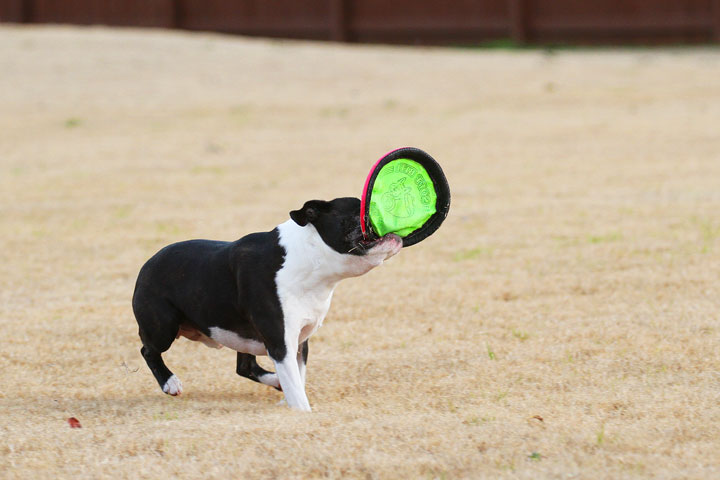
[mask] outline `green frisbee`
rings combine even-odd
[[[403,247],[412,245],[426,238],[436,231],[447,216],[450,204],[450,195],[448,183],[440,166],[429,154],[417,148],[405,147],[390,152],[378,160],[370,172],[366,180],[361,201],[361,225],[365,239],[374,239],[393,233],[403,238]]]

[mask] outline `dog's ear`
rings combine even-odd
[[[318,217],[321,210],[326,202],[319,200],[312,200],[305,203],[301,209],[289,212],[291,219],[300,226],[304,226],[315,221]]]

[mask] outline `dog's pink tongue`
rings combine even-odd
[[[389,241],[393,240],[402,242],[402,238],[396,234],[392,233],[389,233],[380,238],[382,238],[383,241]]]
[[[403,243],[402,238],[395,234],[387,234],[381,238],[381,244],[389,246],[388,255],[385,259],[389,258],[397,253],[402,249]]]

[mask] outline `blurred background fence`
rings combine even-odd
[[[172,28],[209,31],[259,36],[357,42],[451,45],[468,45],[509,39],[518,44],[663,44],[720,42],[720,0],[391,0],[66,0],[0,0],[0,22],[89,24]]]

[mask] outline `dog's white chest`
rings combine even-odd
[[[337,272],[343,268],[341,259],[325,245],[314,230],[301,228],[292,223],[279,225],[280,235],[280,243],[286,252],[283,265],[275,276],[277,291],[283,313],[286,333],[296,333],[301,344],[321,326],[330,307],[333,292],[337,284],[343,277]]]
[[[289,286],[282,287],[278,284],[278,291],[284,319],[285,329],[289,332],[297,332],[301,343],[314,333],[322,324],[329,310],[334,287],[311,290]]]
[[[300,325],[295,326],[300,328],[299,342],[301,343],[317,331],[322,324],[330,307],[333,292],[331,290],[324,300],[320,298],[312,298],[299,299],[299,305],[292,306],[293,302],[289,302],[288,308],[289,314],[285,324],[296,322]]]

